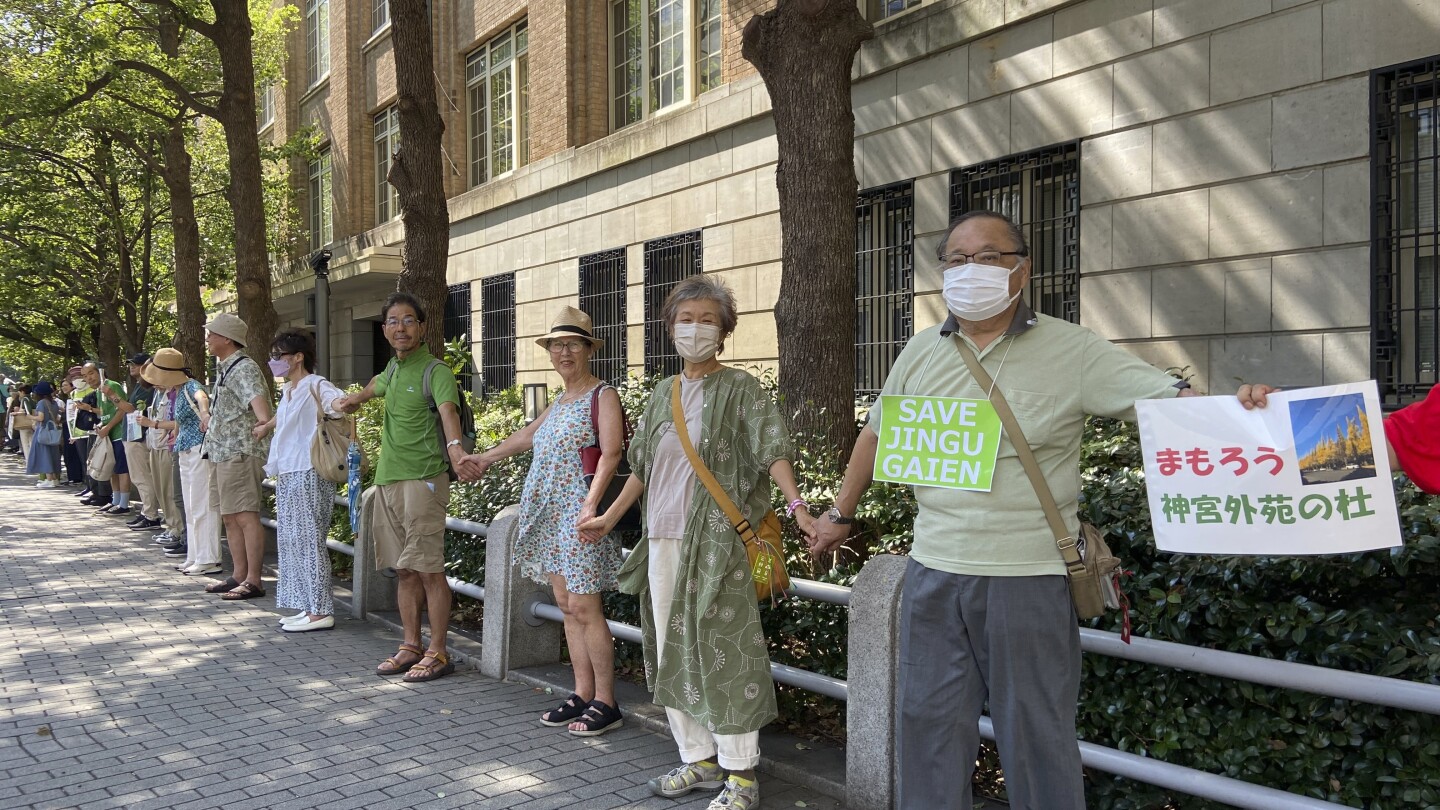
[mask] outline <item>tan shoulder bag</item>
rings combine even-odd
[[[1099,530],[1088,523],[1081,523],[1079,539],[1069,532],[1035,458],[1034,454],[1005,398],[964,340],[957,335],[954,339],[972,376],[982,388],[990,392],[990,398],[1038,497],[1066,568],[1069,587],[1077,618],[1087,620],[1103,615],[1107,609],[1117,609],[1122,605],[1118,580],[1121,573],[1121,563],[1112,553]]]
[[[781,522],[773,509],[767,511],[758,529],[749,522],[699,457],[690,439],[681,401],[681,383],[678,374],[673,381],[671,393],[673,422],[679,441],[696,473],[712,497],[724,512],[745,546],[757,599],[775,601],[786,596],[790,583],[782,551],[783,543]]]

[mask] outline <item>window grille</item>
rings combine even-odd
[[[878,395],[896,358],[913,333],[914,239],[913,183],[908,181],[862,192],[856,201],[856,257],[855,387],[857,396],[872,399]]]
[[[471,306],[471,284],[465,283],[448,287],[443,316],[443,338],[446,343],[460,339],[468,348],[474,344],[471,334],[472,311]],[[474,380],[473,360],[467,360],[466,365],[457,377],[457,381],[463,390],[473,390]]]
[[[307,0],[305,7],[305,21],[307,52],[307,84],[311,87],[330,74],[330,65],[329,0]]]
[[[330,150],[326,148],[320,155],[318,159],[309,163],[309,171],[310,245],[312,251],[319,249],[333,242],[332,163],[332,155]]]
[[[1440,318],[1440,291],[1435,280],[1440,259],[1440,187],[1436,181],[1440,171],[1440,55],[1432,58],[1373,72],[1371,79],[1372,183],[1372,234],[1371,265],[1373,373],[1385,405],[1400,405],[1423,397],[1435,385],[1440,367],[1440,345],[1437,341],[1437,322]]]
[[[700,230],[646,242],[644,246],[645,374],[677,375],[683,367],[683,361],[676,352],[661,314],[662,307],[671,290],[684,279],[702,273],[702,240]]]
[[[388,0],[372,0],[371,10],[372,12],[372,33],[378,32],[389,23],[389,15]]]
[[[626,249],[620,248],[580,257],[579,266],[579,308],[591,317],[596,337],[605,341],[605,347],[592,357],[591,367],[594,374],[609,383],[618,384],[627,377],[627,334]]]
[[[951,171],[950,219],[972,210],[987,210],[1005,214],[1019,225],[1030,246],[1031,276],[1026,298],[1035,311],[1075,323],[1079,323],[1079,141]]]
[[[466,62],[466,80],[468,103],[468,145],[469,185],[474,187],[511,171],[529,160],[528,28],[526,20],[522,20],[468,55]]]
[[[515,333],[515,273],[505,274],[481,279],[481,396],[485,397],[515,385],[516,367]]]
[[[397,192],[387,179],[392,154],[399,145],[400,139],[398,108],[393,105],[374,116],[374,137],[376,161],[376,195],[377,225],[383,224],[400,215],[400,210]]]

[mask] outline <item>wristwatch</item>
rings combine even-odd
[[[832,506],[826,514],[827,518],[833,523],[839,525],[847,525],[855,523],[855,517],[846,517],[841,514],[837,507]]]
[[[452,447],[460,446],[462,443],[461,439],[455,438],[457,439],[452,439],[447,442],[446,445],[447,450]]]

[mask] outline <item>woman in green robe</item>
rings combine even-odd
[[[602,538],[630,505],[644,493],[644,536],[619,573],[620,590],[640,596],[646,679],[666,713],[684,764],[648,782],[655,795],[676,798],[697,789],[722,790],[711,810],[753,810],[760,802],[754,770],[759,758],[758,731],[778,713],[766,645],[744,545],[719,505],[698,478],[673,426],[672,390],[679,390],[687,432],[699,456],[746,518],[757,526],[770,506],[770,479],[780,488],[802,532],[810,535],[813,521],[798,493],[791,464],[792,445],[777,406],[751,374],[721,365],[717,357],[738,322],[733,293],[721,281],[698,275],[676,285],[661,313],[684,365],[680,378],[667,378],[657,386],[637,427],[628,456],[633,472],[627,487],[607,512],[580,526],[583,538]]]

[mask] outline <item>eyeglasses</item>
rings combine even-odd
[[[292,355],[296,353],[292,352],[288,353],[277,353],[273,352],[270,354],[270,358],[275,360],[279,360]]]
[[[972,262],[989,266],[1002,266],[1005,257],[1014,256],[1024,257],[1028,255],[1026,251],[1000,251],[988,250],[971,254],[961,253],[953,253],[940,256],[941,267],[946,269]]]
[[[549,343],[548,350],[553,354],[576,354],[582,352],[589,344],[578,341],[552,341]]]
[[[384,321],[384,326],[388,328],[394,328],[402,325],[406,328],[412,328],[420,322],[414,317],[407,316],[402,319],[389,318]]]

